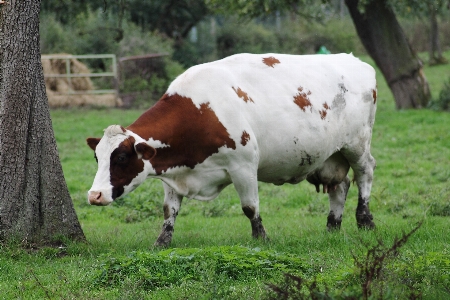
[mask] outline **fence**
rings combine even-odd
[[[90,55],[42,55],[40,59],[46,59],[50,60],[52,59],[65,60],[66,72],[65,74],[44,74],[44,78],[67,78],[68,84],[70,88],[65,94],[73,95],[74,94],[114,94],[118,95],[118,81],[116,57],[114,54],[94,54]],[[88,73],[71,73],[70,62],[71,59],[98,59],[101,58],[112,59],[112,72]],[[114,81],[114,89],[81,90],[74,91],[71,84],[71,78],[75,77],[113,77]]]

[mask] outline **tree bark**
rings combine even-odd
[[[413,51],[404,33],[397,20],[392,8],[388,5],[386,0],[373,0],[363,7],[363,13],[359,8],[359,0],[345,0],[356,29],[359,36],[368,53],[372,57],[384,76],[394,96],[397,109],[419,108],[426,107],[431,97],[428,83],[422,71],[423,64]]]
[[[63,175],[52,127],[45,87],[40,54],[39,35],[39,20],[40,0],[10,0],[0,5],[0,241],[15,239],[27,243],[47,244],[55,242],[62,237],[85,240],[85,238],[75,212]]]

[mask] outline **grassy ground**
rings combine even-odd
[[[130,195],[108,207],[91,207],[86,202],[86,192],[90,187],[97,168],[92,151],[84,144],[87,136],[102,136],[102,129],[112,124],[128,125],[140,115],[141,111],[102,109],[95,110],[81,109],[52,111],[52,118],[65,176],[81,224],[88,240],[87,244],[67,243],[67,248],[55,249],[24,250],[13,245],[0,245],[0,299],[143,299],[210,299],[215,298],[238,299],[258,299],[267,294],[266,282],[282,282],[283,269],[279,266],[296,265],[296,274],[308,280],[316,279],[320,286],[328,286],[334,294],[359,295],[359,270],[354,265],[354,257],[365,257],[368,248],[380,241],[390,247],[395,238],[412,229],[418,221],[423,220],[423,225],[383,270],[383,279],[376,282],[377,293],[385,298],[407,298],[408,293],[413,290],[427,299],[443,299],[449,297],[450,275],[450,114],[426,110],[412,111],[395,111],[393,97],[379,74],[378,108],[372,143],[373,155],[377,161],[371,206],[377,227],[375,231],[357,231],[354,217],[357,189],[353,185],[350,190],[341,231],[329,233],[325,228],[328,205],[327,196],[316,194],[313,186],[306,183],[279,187],[260,183],[261,214],[271,241],[267,242],[252,239],[249,221],[242,213],[234,187],[228,187],[215,201],[204,203],[193,200],[184,201],[176,226],[170,255],[152,247],[162,225],[162,205],[163,195],[161,182],[149,180]],[[424,69],[435,97],[449,75],[447,65]],[[279,255],[291,255],[281,262]],[[214,255],[223,252],[223,256]]]

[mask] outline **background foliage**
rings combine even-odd
[[[215,1],[209,2],[208,8],[202,0],[178,1],[146,1],[134,0],[111,2],[96,1],[76,3],[72,1],[49,1],[43,4],[41,16],[41,50],[43,54],[58,53],[84,54],[93,53],[114,53],[119,57],[156,53],[164,53],[169,54],[163,59],[153,59],[148,62],[126,63],[119,90],[126,96],[131,94],[135,107],[145,107],[159,98],[173,79],[185,69],[193,65],[219,59],[232,54],[244,52],[261,53],[273,52],[278,53],[304,54],[315,53],[320,46],[325,45],[332,53],[351,52],[360,55],[365,53],[352,22],[340,1],[294,1],[289,12],[278,12],[269,6],[286,1],[245,1],[241,3],[241,14],[251,10],[246,6],[259,4],[270,12],[266,17],[259,17],[251,20],[239,18],[236,14],[230,16],[230,7],[224,10],[222,15],[210,9],[218,5]],[[427,6],[419,1],[391,1],[399,15],[402,26],[416,52],[423,52],[429,50],[430,26],[427,17]],[[440,41],[443,50],[450,49],[450,32],[449,11],[440,3],[438,17]],[[92,61],[90,66],[92,70],[105,70],[111,67],[108,62]],[[108,84],[97,80],[96,85],[100,87]],[[422,60],[427,61],[426,55]]]

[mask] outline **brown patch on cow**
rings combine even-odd
[[[330,110],[331,109],[327,103],[325,102],[323,105],[324,109],[320,110],[319,113],[321,117],[322,120],[324,120],[327,114],[327,110]]]
[[[280,62],[279,60],[272,56],[271,57],[263,58],[263,63],[270,67],[274,68],[275,63],[276,64],[279,64]]]
[[[254,207],[250,206],[243,206],[242,209],[244,213],[250,220],[254,218],[255,214],[255,210]]]
[[[377,98],[377,92],[374,88],[374,90],[372,90],[372,94],[374,102],[372,103],[376,104]]]
[[[249,97],[247,93],[243,91],[239,88],[235,89],[236,88],[232,87],[234,91],[235,91],[239,98],[241,98],[247,103],[249,101],[253,103],[254,103],[253,99],[250,97]]]
[[[294,103],[298,105],[304,112],[306,111],[306,107],[310,107],[310,108],[312,112],[312,105],[308,97],[311,93],[310,91],[306,92],[305,93],[303,87],[299,87],[298,89],[298,93],[294,96]]]
[[[140,159],[139,159],[134,147],[135,140],[133,137],[129,137],[122,142],[111,154],[110,159],[110,182],[113,187],[112,192],[112,198],[115,199],[123,194],[124,190],[124,186],[128,185],[139,173],[143,171],[144,167],[144,162]]]
[[[177,94],[169,95],[165,94],[157,103],[143,114],[132,124],[127,128],[147,140],[152,138],[170,146],[158,148],[155,156],[150,159],[150,161],[157,174],[161,174],[171,168],[185,166],[193,169],[196,165],[201,163],[213,154],[218,152],[221,147],[236,149],[236,145],[234,140],[230,138],[228,131],[220,121],[214,111],[210,108],[209,103],[202,103],[198,109],[190,98],[181,96]]]
[[[243,131],[241,138],[241,143],[244,147],[250,139],[250,135],[245,131]]]

